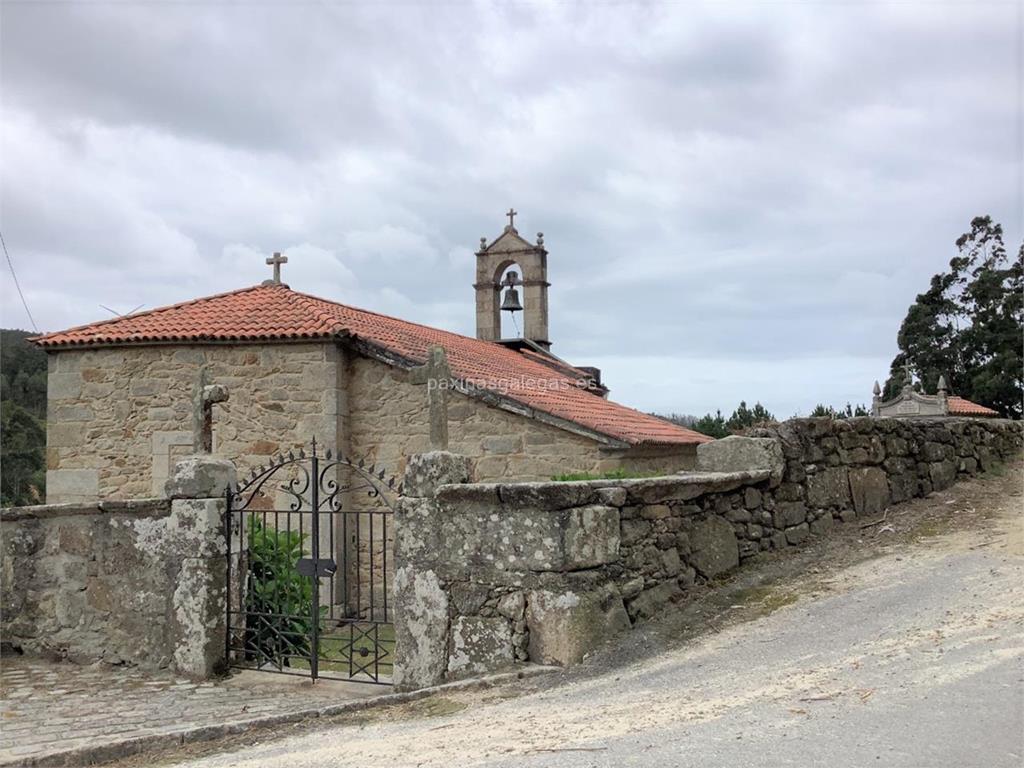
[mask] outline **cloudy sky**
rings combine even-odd
[[[885,377],[905,309],[954,253],[953,243],[975,214],[992,213],[1015,245],[1021,240],[1021,24],[1019,3],[811,2],[715,3],[422,2],[6,2],[2,3],[2,179],[0,224],[31,310],[41,331],[89,322],[142,305],[148,308],[257,283],[269,275],[263,259],[276,249],[290,256],[284,279],[298,290],[472,335],[474,250],[481,236],[496,237],[511,204],[523,235],[543,231],[549,251],[553,351],[574,362],[602,367],[616,399],[649,410],[701,413],[759,399],[779,416],[808,412],[815,404],[869,401],[872,380]],[[2,324],[30,326],[4,266]]]

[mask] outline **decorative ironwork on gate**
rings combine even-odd
[[[268,466],[255,467],[244,481],[227,491],[228,550],[227,660],[231,667],[323,678],[389,684],[393,668],[394,644],[389,588],[392,560],[389,548],[394,537],[391,494],[400,493],[400,486],[383,468],[318,447],[314,438],[309,454],[303,449],[276,456]]]

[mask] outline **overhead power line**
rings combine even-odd
[[[0,234],[0,241],[16,288],[27,315],[35,332],[39,332],[38,328],[26,301],[19,282],[9,253],[1,231]]]

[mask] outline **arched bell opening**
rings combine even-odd
[[[500,339],[517,339],[523,337],[524,321],[523,286],[523,272],[521,267],[514,261],[500,269],[496,282],[499,287]]]

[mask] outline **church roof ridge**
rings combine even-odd
[[[473,341],[480,341],[473,337],[453,331],[442,329],[397,317],[389,314],[332,300],[288,288],[289,292],[315,302],[325,303],[337,307],[377,317],[430,331],[442,333]]]
[[[270,283],[249,287],[36,337],[35,343],[47,350],[174,343],[280,342],[351,337],[366,344],[384,361],[400,367],[424,362],[432,345],[445,346],[453,376],[476,393],[514,401],[517,412],[523,408],[583,428],[587,434],[621,444],[693,444],[708,441],[708,437],[606,399],[586,389],[582,377],[574,375],[575,368],[563,371],[502,345],[292,290],[287,285]]]

